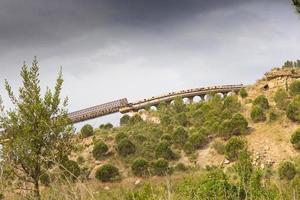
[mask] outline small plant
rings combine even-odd
[[[295,80],[297,81],[292,82],[290,86],[289,87],[289,92],[291,96],[293,96],[300,95],[300,82],[299,80]]]
[[[278,117],[277,113],[275,111],[271,111],[269,114],[269,121],[272,122],[276,121]]]
[[[215,141],[212,145],[212,146],[219,154],[223,155],[225,152],[225,145],[222,143],[218,141]]]
[[[178,127],[173,134],[173,139],[174,143],[180,145],[184,145],[188,138],[188,135],[186,131],[183,127]]]
[[[103,158],[107,152],[108,150],[108,146],[102,141],[98,141],[94,146],[92,151],[93,157],[97,160],[99,160]]]
[[[136,114],[130,118],[129,123],[130,125],[134,125],[139,123],[142,122],[143,122],[143,120],[139,114]]]
[[[133,174],[136,176],[142,177],[148,175],[149,171],[149,165],[148,161],[147,161],[144,159],[138,159],[134,161],[131,167]]]
[[[119,132],[115,137],[115,142],[118,143],[123,139],[127,138],[127,135],[125,133],[121,132]]]
[[[126,114],[124,115],[120,118],[120,124],[121,126],[128,125],[129,124],[130,116]]]
[[[195,149],[191,142],[190,143],[189,141],[185,143],[183,147],[184,152],[187,154],[192,154],[195,150]]]
[[[177,171],[183,171],[181,172],[186,171],[187,171],[187,167],[182,163],[177,163],[179,164],[176,164],[174,168],[176,172]]]
[[[281,88],[277,90],[274,96],[274,100],[276,104],[277,108],[282,109],[280,110],[285,110],[288,104],[288,95],[286,91],[283,89]]]
[[[295,149],[300,149],[300,129],[298,129],[292,134],[291,139],[292,140],[290,140],[293,145]]]
[[[78,163],[72,160],[66,159],[64,159],[63,163],[62,161],[62,165],[61,169],[63,170],[65,177],[71,178],[73,180],[78,179],[76,178],[80,175],[81,171],[79,166]]]
[[[233,137],[229,139],[229,140],[225,146],[225,155],[228,160],[233,161],[237,160],[240,152],[244,150],[246,147],[245,141],[238,137]]]
[[[111,181],[118,176],[119,176],[119,172],[118,168],[117,168],[114,166],[110,164],[106,164],[102,166],[96,171],[95,177],[98,178],[96,179],[103,181],[101,182],[106,182]]]
[[[239,94],[242,98],[246,98],[248,95],[248,94],[245,88],[241,88],[239,92]]]
[[[79,164],[83,164],[85,161],[84,157],[80,155],[80,156],[77,157],[77,163]]]
[[[128,139],[124,138],[126,139],[122,139],[118,144],[117,147],[118,153],[122,156],[126,156],[132,154],[134,154],[136,150],[136,148],[134,144]]]
[[[225,96],[224,103],[224,108],[227,109],[232,112],[237,112],[239,111],[241,107],[241,103],[239,101],[237,96],[235,95],[231,95],[226,97]]]
[[[199,132],[192,134],[189,139],[189,142],[193,145],[194,149],[198,149],[201,148],[207,144],[207,139],[205,135],[204,137],[204,134],[200,132]]]
[[[255,106],[259,106],[260,108],[264,109],[264,110],[269,108],[269,103],[267,97],[265,95],[261,95],[259,96],[253,101],[253,105]]]
[[[50,185],[51,179],[50,181],[50,177],[45,171],[44,174],[43,172],[41,176],[40,174],[40,181],[43,185],[48,186]]]
[[[101,129],[112,129],[113,127],[114,126],[110,123],[105,123],[107,124],[102,124],[98,127]]]
[[[174,153],[168,144],[164,142],[160,142],[156,147],[155,152],[156,157],[159,158],[163,158],[169,160],[171,160],[175,158],[176,157]]]
[[[286,113],[288,118],[293,121],[296,122],[300,122],[300,97],[298,96],[297,95],[287,107]]]
[[[178,113],[175,117],[176,119],[179,124],[179,125],[183,126],[187,126],[188,122],[189,122],[187,116],[185,112],[180,112],[182,113]]]
[[[253,121],[254,122],[261,122],[266,120],[266,117],[264,111],[261,107],[257,106],[256,106],[252,108],[251,113],[251,118]]]
[[[234,135],[238,135],[242,134],[246,132],[248,126],[248,122],[247,121],[243,115],[239,113],[235,114],[231,120],[232,128],[232,134]]]
[[[81,130],[81,133],[84,138],[85,138],[89,137],[93,135],[94,131],[92,126],[88,124],[87,124],[83,126]]]
[[[295,164],[289,161],[284,161],[279,167],[278,171],[279,175],[279,176],[281,179],[285,179],[290,180],[294,178],[296,174],[296,169]]]
[[[157,160],[157,161],[153,163],[153,171],[154,175],[163,176],[164,176],[171,173],[171,170],[169,166],[169,162],[163,159],[161,159]]]

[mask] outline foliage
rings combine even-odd
[[[184,163],[180,163],[176,164],[176,166],[174,168],[175,171],[182,171],[183,172],[188,170],[188,169],[185,165]]]
[[[264,110],[269,108],[269,103],[267,97],[264,95],[259,95],[253,102],[253,106],[257,106]]]
[[[112,129],[113,127],[114,126],[110,123],[105,123],[107,124],[102,124],[98,127],[101,129]]]
[[[135,125],[141,122],[143,122],[143,120],[139,114],[136,114],[130,118],[129,123],[131,125]]]
[[[129,124],[130,116],[126,114],[124,115],[120,118],[120,124],[121,126],[128,125]]]
[[[188,142],[185,143],[183,147],[183,149],[186,154],[190,154],[194,152],[195,150],[195,149],[192,143],[188,141]]]
[[[127,138],[127,135],[123,132],[119,132],[115,137],[115,142],[118,143],[123,139]]]
[[[181,97],[176,97],[174,100],[174,102],[172,106],[172,108],[176,113],[180,113],[186,111],[186,106],[183,101]]]
[[[275,92],[274,99],[275,102],[277,107],[282,110],[285,110],[288,104],[288,95],[286,91],[284,89],[280,88]]]
[[[205,135],[200,131],[200,132],[195,133],[190,136],[189,138],[189,142],[193,145],[194,149],[198,149],[203,147],[203,146],[207,144],[207,139]]]
[[[292,134],[291,139],[292,140],[290,140],[293,145],[296,149],[300,149],[300,129],[298,129]]]
[[[240,89],[239,94],[242,98],[246,98],[248,95],[248,94],[245,88],[244,87]]]
[[[24,84],[19,89],[19,97],[15,96],[11,87],[6,80],[5,87],[12,104],[12,108],[8,111],[4,111],[4,107],[0,104],[0,129],[6,131],[1,134],[0,140],[8,140],[2,145],[1,152],[1,159],[4,164],[12,167],[12,171],[23,181],[33,183],[35,198],[40,200],[40,193],[39,180],[42,173],[42,169],[49,169],[54,166],[49,166],[50,161],[55,161],[59,162],[59,158],[61,158],[62,154],[67,155],[71,152],[73,145],[71,140],[73,128],[69,123],[71,119],[68,119],[66,107],[67,105],[67,98],[62,102],[60,94],[62,89],[63,80],[61,72],[59,73],[54,90],[47,89],[44,96],[42,96],[39,78],[39,71],[38,62],[35,57],[30,68],[25,63],[20,73]]]
[[[149,174],[149,165],[148,161],[147,161],[144,159],[136,159],[133,163],[131,167],[132,171],[135,176],[141,176],[139,177],[145,176]]]
[[[237,160],[238,157],[241,151],[243,151],[246,147],[245,141],[242,139],[238,137],[233,137],[229,139],[229,140],[225,146],[225,155],[227,159],[233,161]]]
[[[83,126],[81,130],[81,133],[84,138],[85,138],[89,137],[93,135],[94,131],[92,126],[88,124],[87,124]]]
[[[108,146],[102,141],[97,141],[99,142],[96,142],[94,146],[92,151],[93,157],[97,160],[99,160],[104,157],[108,150]]]
[[[281,163],[278,169],[278,173],[280,178],[283,179],[285,179],[290,180],[294,178],[296,174],[296,169],[295,164],[289,161],[285,161]]]
[[[172,171],[170,167],[169,166],[169,162],[167,160],[163,159],[158,159],[160,160],[155,161],[152,166],[154,175],[163,176],[164,176],[171,173]]]
[[[183,126],[187,126],[188,122],[189,122],[187,116],[185,112],[181,112],[181,113],[176,114],[175,119],[176,117],[176,121],[177,121],[179,125]]]
[[[106,164],[102,166],[98,169],[97,170],[95,176],[97,179],[103,181],[101,182],[106,182],[111,181],[118,176],[119,176],[119,169],[116,167],[110,164]]]
[[[269,114],[269,121],[272,122],[276,121],[278,117],[277,113],[274,111],[270,111]]]
[[[300,82],[299,80],[295,80],[297,81],[292,82],[289,87],[289,92],[291,96],[293,96],[300,95]]]
[[[64,158],[62,164],[61,169],[63,170],[65,177],[69,178],[73,180],[77,179],[77,178],[80,174],[80,168],[77,162],[72,160],[69,160],[68,158]]]
[[[162,143],[163,142],[164,142],[170,145],[171,143],[172,145],[172,138],[170,134],[163,134],[160,139]]]
[[[239,111],[241,107],[241,103],[239,101],[237,96],[235,95],[229,95],[231,96],[226,96],[224,100],[224,108],[226,108],[230,111],[233,112],[237,112]]]
[[[294,97],[292,101],[287,107],[286,113],[288,118],[293,121],[296,122],[300,122],[300,96],[295,96],[297,97]]]
[[[156,147],[155,150],[155,154],[157,158],[163,158],[169,160],[171,160],[175,158],[176,157],[174,153],[168,144],[164,142],[160,142]]]
[[[118,153],[122,156],[126,156],[132,154],[134,154],[136,150],[136,147],[135,146],[130,140],[125,138],[126,139],[122,139],[117,145],[117,149]]]
[[[251,120],[252,118],[253,122],[261,122],[266,120],[266,116],[263,109],[261,107],[257,106],[256,106],[252,108],[251,112],[250,116],[251,114]]]
[[[186,130],[182,127],[178,127],[174,132],[173,135],[173,139],[174,143],[180,145],[184,145],[188,138],[188,134]]]
[[[300,13],[300,0],[292,0],[293,3],[298,13]],[[299,67],[300,65],[298,60],[297,63],[298,64],[297,67]]]
[[[216,141],[212,144],[212,146],[219,154],[223,155],[225,152],[225,145],[223,143]]]
[[[233,135],[239,135],[245,133],[246,129],[247,131],[248,123],[244,116],[239,113],[238,113],[236,114],[235,114],[231,120],[232,128],[233,126],[232,131]]]

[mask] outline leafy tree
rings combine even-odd
[[[296,168],[295,164],[289,161],[285,161],[281,163],[278,169],[279,176],[281,179],[285,179],[290,180],[294,178],[296,174]]]
[[[293,145],[296,149],[300,149],[300,129],[298,129],[292,134],[291,139],[292,140],[290,140]]]
[[[290,86],[289,87],[289,92],[291,96],[293,96],[300,95],[300,82],[299,80],[295,80],[297,81],[292,82]]]
[[[259,106],[260,108],[264,109],[264,110],[269,108],[269,103],[267,97],[265,95],[261,95],[259,96],[253,101],[253,105],[255,106]]]
[[[85,138],[89,137],[93,135],[94,131],[92,126],[88,124],[87,124],[83,126],[81,130],[81,133],[84,138]]]
[[[4,131],[1,135],[0,140],[6,140],[7,142],[3,144],[1,158],[5,164],[10,165],[15,176],[24,181],[32,183],[35,199],[40,199],[40,186],[39,181],[43,171],[47,170],[55,164],[61,163],[61,158],[68,155],[72,149],[72,136],[73,128],[70,124],[70,120],[68,117],[66,108],[67,104],[67,97],[62,103],[60,95],[63,82],[62,73],[60,72],[57,78],[54,90],[47,89],[44,96],[42,96],[40,87],[38,62],[35,57],[30,68],[25,63],[20,73],[24,84],[19,89],[19,97],[15,96],[11,87],[6,80],[5,87],[7,91],[14,108],[5,112],[3,106],[1,108],[0,126]]]
[[[275,102],[277,107],[282,110],[285,110],[288,104],[288,95],[286,91],[283,89],[281,88],[277,90],[274,96],[274,100]]]
[[[286,113],[288,118],[293,121],[295,122],[299,122],[300,120],[300,96],[295,96],[297,97],[294,97],[292,101],[287,107]]]
[[[266,116],[263,109],[261,107],[257,106],[256,106],[252,108],[251,112],[250,116],[251,114],[251,120],[252,118],[253,122],[259,122],[264,121],[266,120]]]
[[[248,94],[245,88],[241,88],[239,92],[239,93],[242,98],[246,98],[248,95]]]

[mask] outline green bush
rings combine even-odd
[[[133,125],[137,124],[141,122],[143,122],[143,120],[139,114],[136,114],[130,118],[129,123],[129,124]]]
[[[296,96],[292,101],[287,107],[286,113],[288,118],[293,121],[296,122],[300,122],[300,96]]]
[[[190,154],[194,152],[195,149],[191,142],[190,143],[189,141],[185,143],[183,147],[183,149],[186,154]]]
[[[42,173],[40,176],[40,181],[43,185],[48,186],[50,185],[51,179],[50,181],[50,176],[45,172],[46,173]]]
[[[200,132],[199,132],[192,134],[189,138],[189,142],[193,145],[194,149],[198,149],[201,148],[206,145],[208,141],[207,142],[207,137],[202,133]]]
[[[239,92],[239,94],[242,98],[246,98],[248,95],[248,94],[245,88],[241,88]]]
[[[81,133],[84,138],[85,138],[89,137],[93,135],[94,131],[92,126],[88,124],[87,124],[83,126],[81,130]]]
[[[186,105],[184,103],[182,98],[180,97],[176,97],[174,100],[174,102],[172,106],[172,107],[176,113],[180,113],[186,111]]]
[[[98,127],[101,129],[112,129],[113,127],[114,126],[110,123],[105,123],[107,124],[102,124]]]
[[[174,131],[173,136],[173,140],[175,144],[182,145],[186,143],[184,142],[186,142],[188,138],[188,134],[184,128],[183,127],[179,127]]]
[[[290,180],[294,178],[296,174],[296,169],[295,164],[289,161],[283,161],[285,162],[281,163],[278,169],[279,176],[281,179],[285,179]]]
[[[133,163],[131,167],[133,174],[136,176],[142,177],[148,175],[149,173],[149,165],[148,161],[147,161],[144,159],[136,159]]]
[[[282,110],[285,110],[288,104],[288,95],[286,91],[283,89],[281,88],[277,90],[274,96],[274,100],[275,102],[277,107]]]
[[[85,160],[83,156],[78,156],[76,161],[77,161],[78,164],[82,164],[86,161]]]
[[[126,139],[122,139],[117,145],[117,147],[118,153],[122,156],[126,156],[132,154],[134,154],[136,150],[136,148],[134,144],[128,139],[124,138]]]
[[[115,142],[118,143],[123,139],[127,138],[127,135],[125,133],[121,132],[119,132],[115,137]]]
[[[112,180],[118,176],[119,176],[119,172],[118,168],[117,168],[114,166],[110,164],[106,164],[102,166],[98,169],[97,170],[95,176],[97,179],[102,181],[103,182],[107,182]]]
[[[171,160],[175,158],[175,154],[174,153],[168,144],[164,142],[161,142],[156,146],[155,151],[156,158],[163,158],[169,160]]]
[[[220,124],[219,129],[219,135],[225,139],[229,139],[233,134],[232,131],[233,133],[233,127],[232,120],[226,119],[228,120],[225,120]]]
[[[253,121],[254,122],[261,122],[266,120],[266,116],[263,109],[261,107],[257,106],[256,106],[252,108],[251,113],[251,118]]]
[[[187,167],[182,163],[177,163],[174,168],[175,171],[187,171]]]
[[[269,121],[272,122],[276,121],[278,117],[277,113],[275,111],[271,111],[269,114]]]
[[[137,140],[137,141],[142,143],[146,141],[147,139],[147,137],[141,134],[138,134],[134,136],[135,140]]]
[[[130,116],[126,114],[124,115],[120,118],[120,124],[121,126],[128,125],[129,124]]]
[[[76,162],[72,160],[66,159],[62,162],[62,166],[61,169],[63,170],[65,177],[68,177],[74,180],[80,175],[81,171],[79,166],[77,162]]]
[[[254,106],[258,106],[263,109],[268,109],[269,107],[269,103],[267,97],[265,95],[261,95],[257,97],[253,102],[253,103]]]
[[[235,95],[231,95],[226,97],[225,96],[224,103],[224,109],[228,109],[230,111],[234,113],[234,112],[238,112],[239,111],[241,107],[241,103],[239,101],[237,96]]]
[[[102,141],[98,141],[94,146],[92,152],[93,157],[97,160],[99,160],[103,158],[107,152],[108,150],[108,146]]]
[[[222,155],[225,154],[225,145],[223,143],[216,141],[212,144],[212,146],[218,153]]]
[[[176,121],[180,124],[179,125],[183,126],[187,126],[188,124],[188,120],[187,116],[185,112],[181,112],[181,113],[176,114],[175,119],[176,117]]]
[[[229,140],[225,146],[225,155],[228,160],[233,161],[237,160],[240,152],[244,150],[246,147],[245,141],[242,139],[238,137],[233,137],[229,139]]]
[[[163,159],[158,159],[160,160],[155,161],[152,166],[153,167],[153,171],[154,175],[160,176],[164,176],[171,173],[171,170],[169,166],[169,162]]]
[[[300,129],[298,129],[292,134],[291,139],[292,140],[290,140],[293,145],[296,149],[300,149]]]
[[[232,126],[233,127],[232,132],[234,135],[238,135],[242,134],[246,132],[248,126],[248,122],[247,121],[243,115],[239,113],[238,113],[236,114],[235,114],[231,120]]]
[[[300,95],[300,82],[299,80],[295,80],[297,81],[292,82],[290,86],[289,87],[289,92],[291,96],[293,96]]]
[[[172,138],[170,134],[163,134],[160,139],[162,143],[163,142],[164,142],[168,144],[172,144]]]

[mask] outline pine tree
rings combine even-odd
[[[0,137],[1,141],[6,141],[3,145],[1,155],[4,165],[10,166],[12,175],[20,181],[29,183],[32,187],[35,199],[40,200],[40,179],[42,172],[46,172],[57,164],[63,161],[63,157],[65,160],[72,149],[72,137],[73,127],[68,119],[66,107],[68,101],[67,97],[62,103],[60,97],[63,81],[61,70],[57,78],[55,87],[53,92],[48,87],[43,97],[40,86],[38,61],[35,57],[31,67],[23,66],[20,74],[24,83],[19,89],[19,93],[18,97],[15,96],[12,89],[7,80],[5,82],[5,87],[7,91],[14,108],[7,111],[1,106],[0,126],[3,131]]]

